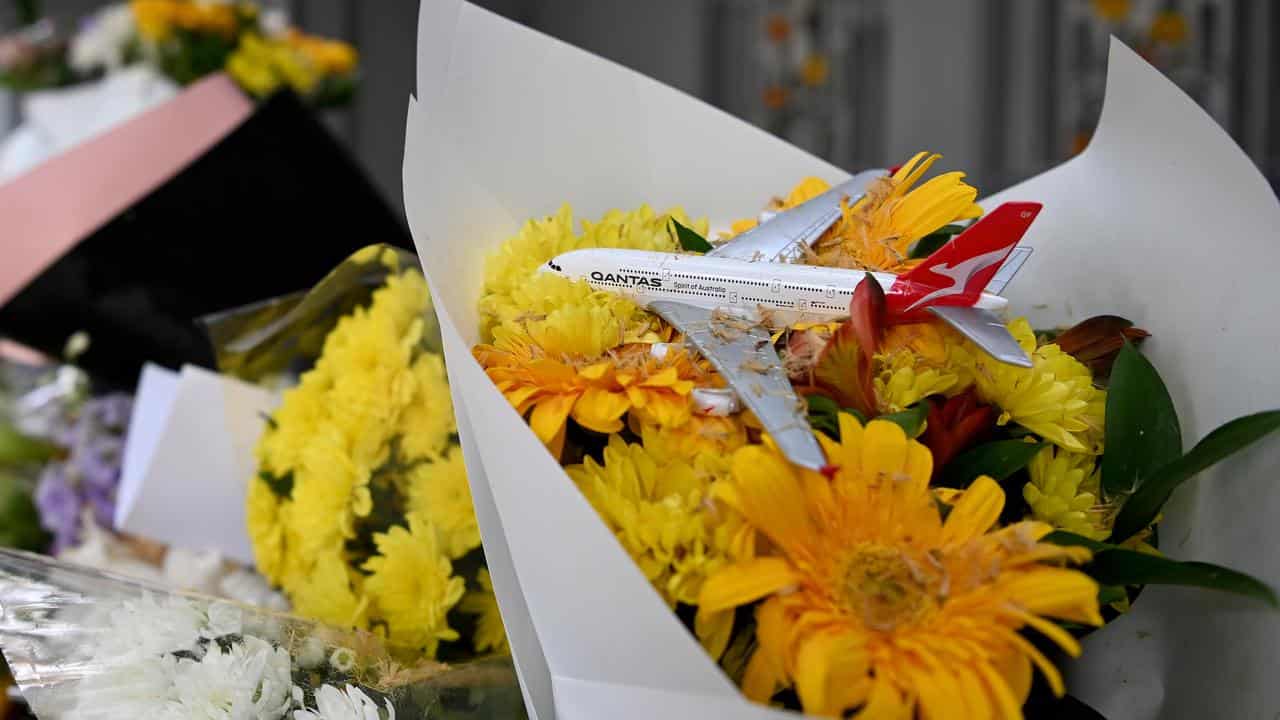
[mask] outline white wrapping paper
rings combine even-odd
[[[440,317],[459,425],[490,565],[531,714],[542,720],[612,718],[796,717],[746,702],[673,616],[552,458],[471,358],[484,258],[528,218],[551,214],[568,201],[580,217],[593,218],[612,207],[681,205],[715,225],[756,212],[763,202],[807,174],[839,181],[846,173],[675,90],[458,0],[430,0],[420,10],[417,96],[409,101],[404,166],[405,207]],[[1090,149],[1076,159],[991,199],[1041,201],[1046,207],[1025,240],[1036,250],[1009,292],[1014,310],[1045,326],[1104,312],[1125,315],[1156,334],[1146,347],[1175,395],[1189,444],[1231,417],[1280,404],[1280,385],[1269,350],[1280,345],[1273,274],[1280,269],[1280,206],[1261,176],[1222,130],[1177,89],[1121,44],[1114,43],[1103,122]],[[1071,665],[1071,691],[1112,718],[1197,717],[1271,717],[1280,707],[1280,686],[1268,681],[1280,657],[1280,616],[1248,602],[1201,590],[1147,589],[1131,614],[1089,638],[1084,660]],[[1280,494],[1267,487],[1280,467],[1280,448],[1274,444],[1242,454],[1176,497],[1161,528],[1162,546],[1171,556],[1224,563],[1280,584],[1280,558],[1269,551],[1280,535],[1269,520],[1280,511]]]

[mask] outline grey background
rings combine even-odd
[[[1105,52],[1106,36],[1083,28],[1087,0],[797,0],[822,5],[837,26],[833,42],[845,49],[833,77],[836,104],[835,140],[819,152],[846,169],[897,163],[921,148],[944,152],[946,168],[966,170],[985,195],[1064,160],[1069,125],[1095,111],[1084,98],[1093,79],[1081,73],[1083,58]],[[483,6],[663,81],[758,123],[761,74],[755,61],[760,22],[784,0],[478,0]],[[352,107],[326,113],[326,122],[357,156],[393,205],[401,209],[400,170],[406,97],[412,91],[418,3],[411,0],[276,0],[304,30],[352,41],[361,53],[362,81]],[[1194,50],[1207,78],[1184,82],[1274,181],[1280,173],[1280,94],[1273,91],[1280,76],[1280,4],[1264,0],[1177,0],[1211,40]],[[102,3],[91,0],[48,0],[46,10],[70,19]],[[0,130],[14,121],[13,99],[0,97]],[[0,13],[0,24],[13,21]]]

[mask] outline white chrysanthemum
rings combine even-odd
[[[115,70],[124,64],[126,48],[137,36],[133,13],[128,3],[121,2],[100,9],[85,20],[80,31],[71,40],[69,51],[69,64],[79,72],[91,72],[98,69]]]
[[[201,660],[182,659],[178,662],[173,680],[173,699],[169,702],[170,716],[199,720],[221,720],[232,718],[239,720],[278,720],[286,715],[292,704],[290,692],[292,688],[290,658],[285,650],[251,636],[225,650],[216,644],[211,645]]]
[[[105,632],[100,635],[94,649],[94,659],[98,664],[115,665],[143,659],[152,659],[180,651],[194,651],[202,637],[208,637],[207,615],[188,600],[170,596],[159,599],[153,593],[145,593],[136,600],[126,600],[106,610]]]
[[[395,710],[389,700],[385,700],[385,715],[374,701],[358,688],[348,685],[343,690],[331,685],[324,685],[315,693],[316,709],[294,710],[293,720],[395,720]]]

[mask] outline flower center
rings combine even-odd
[[[934,596],[921,572],[898,549],[877,545],[869,544],[855,549],[845,567],[842,583],[838,587],[841,595],[839,599],[848,611],[860,617],[868,627],[878,630],[887,630],[916,621],[936,607]]]

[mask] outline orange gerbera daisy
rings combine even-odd
[[[831,477],[790,466],[771,445],[742,447],[734,456],[731,491],[722,494],[770,543],[771,553],[731,565],[707,579],[700,597],[700,612],[714,613],[763,599],[756,612],[758,645],[743,678],[744,693],[763,702],[781,688],[793,685],[806,712],[837,716],[854,710],[858,718],[1020,718],[1034,662],[1057,693],[1064,691],[1058,670],[1019,632],[1032,627],[1075,656],[1081,649],[1073,637],[1046,617],[1098,625],[1097,585],[1084,573],[1053,564],[1088,560],[1088,551],[1039,542],[1052,529],[1044,523],[1022,522],[992,532],[1005,500],[997,482],[981,476],[960,496],[944,520],[928,485],[933,463],[929,451],[889,421],[871,421],[865,428],[849,415],[840,416],[841,443],[819,436],[836,471]]]
[[[941,156],[921,151],[891,176],[876,182],[862,198],[851,206],[845,205],[842,219],[815,244],[816,262],[823,265],[894,272],[899,272],[910,266],[908,259],[912,245],[918,240],[950,223],[981,216],[982,210],[975,202],[978,190],[963,182],[964,172],[951,172],[936,176],[917,187],[913,187]]]
[[[689,396],[698,385],[717,385],[720,381],[703,361],[696,360],[679,346],[672,346],[659,358],[648,343],[630,343],[593,357],[548,353],[525,332],[500,326],[494,330],[494,343],[475,347],[473,353],[495,385],[522,416],[530,411],[530,427],[558,458],[562,450],[569,417],[592,432],[615,433],[623,429],[623,418],[630,410],[641,414],[647,424],[678,426],[688,421],[692,413]]]

